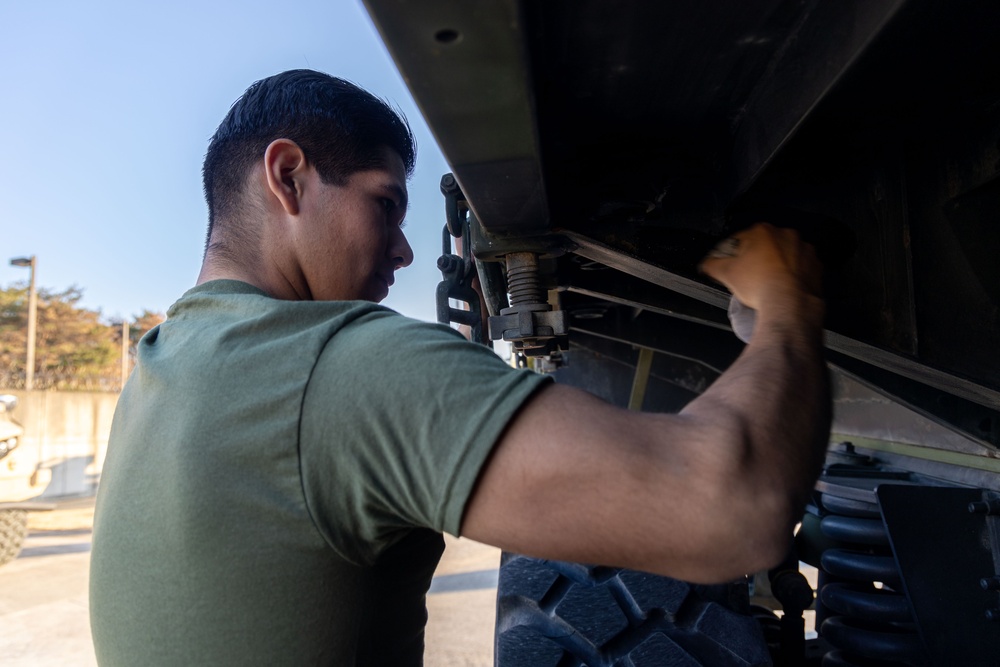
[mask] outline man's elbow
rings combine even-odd
[[[757,521],[755,534],[752,538],[754,558],[748,573],[758,572],[772,568],[787,557],[793,537],[796,524],[801,520],[803,508],[796,494],[783,494],[771,506],[762,511]]]
[[[705,584],[715,584],[729,582],[754,573],[769,570],[785,559],[791,546],[793,535],[792,527],[783,523],[770,525],[761,530],[750,529],[746,528],[692,557],[692,566],[688,576],[681,577],[692,583]],[[781,529],[776,529],[774,525],[780,525]]]
[[[787,557],[797,524],[801,522],[811,484],[803,484],[801,480],[785,479],[778,481],[762,476],[750,491],[749,514],[745,519],[749,529],[745,534],[746,552],[749,556],[747,573],[769,570]]]
[[[715,477],[716,490],[709,494],[715,502],[713,512],[722,519],[712,538],[729,550],[733,557],[720,559],[719,564],[723,571],[722,579],[770,569],[787,557],[795,527],[800,522],[818,470],[816,462],[798,461],[791,465],[779,457],[761,456],[744,435],[742,440],[733,436],[739,447],[734,447],[734,453],[740,454]]]
[[[698,583],[719,583],[733,580],[745,575],[767,570],[784,560],[791,545],[795,525],[800,521],[804,505],[801,493],[776,485],[766,485],[763,489],[760,480],[743,479],[731,480],[721,492],[727,499],[716,504],[710,526],[705,532],[698,548],[691,554],[694,567],[700,570],[692,580]]]

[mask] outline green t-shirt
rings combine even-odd
[[[488,349],[469,343],[448,327],[411,320],[370,302],[282,302],[237,281],[214,281],[192,289],[170,309],[167,320],[141,340],[137,366],[118,404],[98,496],[91,567],[91,623],[99,663],[105,665],[418,665],[422,662],[425,593],[443,546],[439,532],[458,534],[464,508],[483,464],[511,417],[546,378],[509,368]]]

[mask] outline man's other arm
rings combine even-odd
[[[829,386],[822,354],[823,302],[816,296],[819,271],[810,247],[801,244],[794,232],[761,225],[739,233],[739,253],[735,258],[707,259],[702,270],[727,286],[742,303],[758,311],[753,337],[739,358],[710,388],[676,415],[628,412],[571,387],[551,385],[537,393],[512,420],[484,468],[464,514],[462,535],[508,550],[537,557],[620,566],[659,573],[694,582],[719,582],[769,567],[785,556],[792,531],[823,462],[830,420]]]

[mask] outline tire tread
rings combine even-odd
[[[749,614],[745,582],[715,586],[699,586],[656,575],[620,569],[541,560],[505,553],[502,558],[498,596],[496,667],[694,667],[707,664],[713,667],[747,667],[771,664],[768,649],[756,621]]]
[[[21,551],[27,532],[27,512],[23,510],[0,510],[0,566],[4,565],[17,558]]]

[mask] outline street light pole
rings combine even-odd
[[[122,324],[121,366],[121,390],[123,390],[129,374],[129,360],[128,355],[130,343],[130,326],[128,321],[124,320]]]
[[[29,257],[12,258],[9,263],[13,266],[30,267],[28,303],[28,318],[27,349],[26,372],[25,389],[31,391],[33,387],[35,364],[35,348],[37,317],[37,298],[35,282],[35,275],[37,263],[37,257],[33,255]]]

